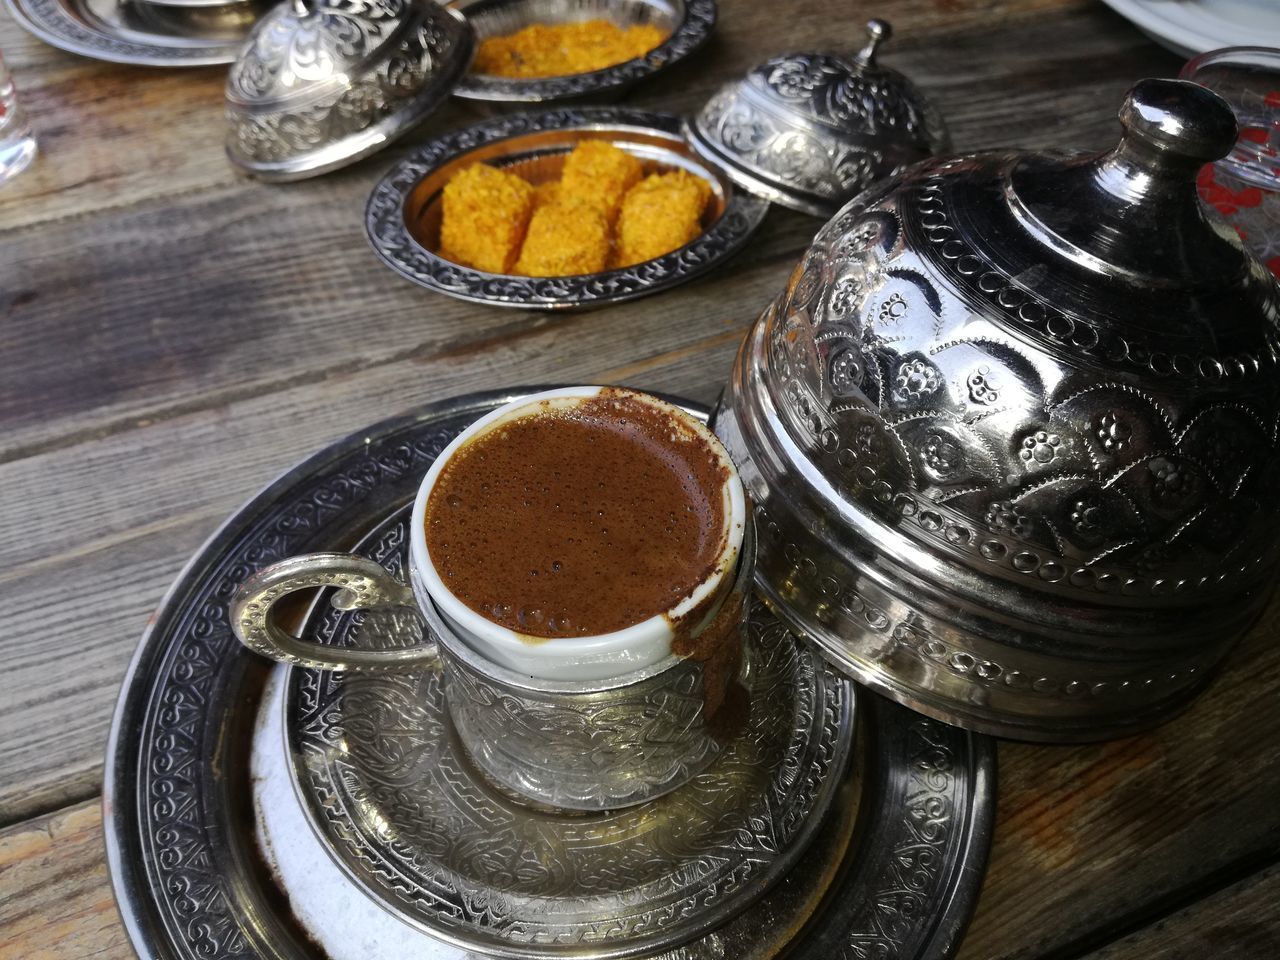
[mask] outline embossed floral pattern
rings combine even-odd
[[[999,385],[992,375],[989,366],[983,365],[971,372],[966,379],[966,384],[970,398],[973,402],[984,405],[994,404],[1000,399]]]
[[[862,291],[862,283],[855,278],[846,278],[837,282],[832,292],[830,302],[830,309],[836,316],[845,316],[851,313]]]
[[[873,465],[883,462],[887,452],[886,442],[879,429],[873,423],[863,423],[854,432],[853,449],[859,459]]]
[[[1045,431],[1037,431],[1022,440],[1019,456],[1022,461],[1027,464],[1048,465],[1061,453],[1062,441],[1059,435]]]
[[[1008,501],[999,501],[991,504],[987,510],[986,521],[989,528],[996,532],[1009,533],[1015,536],[1025,538],[1031,533],[1033,526],[1032,521],[1016,509],[1015,505]]]
[[[936,393],[941,384],[941,377],[937,369],[931,364],[921,359],[916,358],[903,361],[898,367],[895,379],[896,385],[895,394],[899,399],[908,400],[916,399]]]
[[[963,463],[963,453],[958,442],[946,434],[939,431],[931,431],[926,435],[923,452],[926,469],[937,479],[944,480],[952,476]]]
[[[1189,498],[1194,492],[1195,484],[1185,465],[1176,459],[1164,457],[1155,457],[1147,463],[1151,478],[1153,495],[1157,502],[1166,506],[1176,506]]]
[[[1107,453],[1120,453],[1126,449],[1132,439],[1132,427],[1114,412],[1108,412],[1099,418],[1096,433],[1098,439]]]
[[[834,62],[827,58],[788,57],[776,61],[766,74],[766,83],[781,96],[790,99],[805,99],[817,88],[838,75],[839,71]]]
[[[1076,535],[1087,542],[1098,542],[1102,540],[1107,517],[1106,506],[1099,497],[1090,493],[1076,500],[1071,507],[1070,516],[1071,528]]]
[[[864,374],[864,370],[858,350],[852,348],[844,348],[835,353],[831,360],[830,371],[830,379],[833,388],[842,394],[848,393],[860,387]]]
[[[881,324],[889,324],[899,320],[907,313],[907,304],[901,294],[895,293],[881,303],[878,312],[878,319]]]

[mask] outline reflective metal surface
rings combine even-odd
[[[713,268],[737,252],[762,221],[769,205],[736,187],[724,173],[699,159],[680,135],[680,119],[669,115],[612,107],[588,107],[500,117],[444,135],[425,144],[392,168],[375,188],[366,207],[366,233],[380,259],[398,273],[419,285],[460,299],[500,306],[549,310],[590,308],[625,301],[669,289]],[[705,179],[714,191],[704,218],[704,232],[688,245],[650,261],[621,269],[568,277],[530,277],[487,273],[461,266],[439,255],[440,192],[451,176],[468,165],[482,161],[527,175],[533,182],[558,176],[562,159],[581,139],[604,138],[658,165],[683,168]]]
[[[782,295],[765,311],[742,348],[716,425],[758,506],[759,578],[792,622],[810,632],[838,665],[874,688],[933,716],[984,731],[1028,739],[1067,740],[1117,735],[1156,722],[1188,703],[1258,612],[1271,584],[1280,538],[1269,490],[1277,473],[1276,425],[1280,415],[1280,288],[1231,231],[1202,213],[1193,184],[1200,165],[1229,151],[1236,135],[1231,113],[1212,93],[1180,81],[1142,81],[1124,103],[1124,139],[1112,152],[1072,159],[992,153],[923,164],[861,196],[821,231]]]
[[[255,497],[206,543],[174,582],[135,654],[113,719],[105,774],[104,822],[112,881],[129,936],[138,955],[166,960],[349,957],[353,941],[347,911],[364,901],[338,876],[283,863],[299,847],[270,844],[300,837],[295,832],[257,833],[301,812],[281,807],[288,794],[274,793],[270,824],[250,800],[267,779],[249,774],[253,713],[267,669],[234,639],[226,607],[237,585],[269,563],[306,551],[345,549],[413,495],[431,461],[459,430],[487,411],[537,389],[460,397],[360,431],[299,465]],[[859,699],[860,759],[840,788],[840,798],[797,866],[749,910],[693,944],[667,953],[671,960],[765,960],[788,946],[797,960],[826,960],[844,950],[895,960],[940,960],[952,954],[975,902],[989,842],[994,798],[994,751],[991,742],[865,695]],[[385,911],[361,912],[380,938],[360,960],[425,956],[464,960],[465,952],[439,944]],[[254,749],[253,763],[273,764]]]
[[[450,717],[470,758],[488,778],[524,798],[553,807],[597,812],[642,803],[683,786],[720,755],[724,731],[715,729],[711,712],[732,713],[726,699],[736,692],[753,588],[754,535],[749,524],[735,581],[722,605],[721,636],[736,635],[738,639],[709,664],[670,654],[659,662],[608,680],[541,680],[506,668],[476,653],[437,609],[421,577],[411,573],[412,590],[388,572],[387,565],[403,572],[404,556],[383,549],[371,559],[351,554],[307,554],[281,561],[258,572],[236,591],[228,612],[234,632],[248,648],[279,662],[323,670],[409,674],[440,671]],[[334,609],[361,613],[341,627],[347,634],[371,640],[366,644],[293,638],[275,622],[274,609],[292,595],[319,587],[334,587]],[[402,547],[409,539],[407,516],[397,516],[395,532],[371,534],[377,545]],[[413,613],[416,602],[427,628]]]
[[[742,700],[734,705],[745,714],[725,729],[714,757],[687,761],[705,770],[670,770],[676,788],[639,806],[596,812],[560,811],[530,805],[497,789],[483,775],[477,748],[500,747],[528,776],[537,763],[585,787],[591,759],[575,768],[546,736],[520,732],[544,720],[557,728],[551,740],[570,740],[585,755],[607,768],[614,747],[635,754],[639,779],[647,773],[642,750],[656,750],[654,770],[666,765],[653,709],[681,677],[680,665],[655,672],[651,678],[566,702],[544,694],[528,710],[495,702],[516,696],[528,702],[531,690],[499,691],[455,640],[437,633],[445,669],[412,675],[296,671],[289,680],[285,725],[303,804],[340,864],[357,884],[414,925],[487,956],[604,958],[651,954],[696,938],[746,907],[787,870],[812,835],[829,804],[847,760],[853,731],[852,687],[761,607],[745,643]],[[326,609],[307,636],[336,647],[399,647],[421,643],[418,631],[397,620]],[[402,575],[407,562],[408,510],[398,511],[371,534],[357,550]],[[504,719],[509,738],[495,742],[494,731],[453,724],[451,716],[473,722],[473,695],[488,700],[493,720]],[[700,706],[701,688],[681,697]]]
[[[609,810],[648,801],[684,787],[722,754],[746,685],[747,696],[752,696],[750,664],[744,660],[752,647],[748,630],[754,593],[754,524],[748,523],[734,584],[715,617],[724,652],[705,662],[673,655],[646,668],[606,681],[544,681],[506,669],[479,655],[451,630],[418,577],[412,576],[419,603],[440,650],[449,715],[470,758],[486,777],[519,795],[550,807],[591,811]],[[815,704],[800,711],[810,718],[821,709]],[[791,809],[798,813],[796,798],[790,798]]]
[[[752,193],[803,212],[828,218],[865,187],[903,167],[947,149],[950,140],[941,117],[904,75],[876,63],[877,46],[892,34],[888,22],[874,19],[867,23],[868,40],[862,51],[850,58],[824,53],[798,53],[775,57],[752,69],[742,80],[727,84],[715,93],[686,130],[696,149]]]
[[[509,78],[468,72],[452,90],[457,96],[474,100],[520,103],[543,102],[618,96],[634,83],[654,75],[690,56],[708,40],[717,20],[716,0],[453,0],[447,5],[463,13],[475,31],[477,43],[488,37],[507,35],[533,24],[548,24],[602,18],[623,27],[633,24],[654,24],[668,33],[665,41],[644,56],[599,70],[574,75],[542,78]]]
[[[254,29],[229,74],[226,85],[227,155],[235,167],[264,180],[285,181],[314,176],[344,166],[384,147],[440,105],[469,64],[473,50],[472,32],[460,15],[429,0],[291,0],[272,9]]]
[[[107,61],[148,66],[198,66],[233,62],[240,45],[266,4],[253,0],[205,6],[179,7],[124,0],[4,0],[8,10],[18,24],[48,44],[76,54]]]

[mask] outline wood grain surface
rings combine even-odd
[[[183,563],[228,513],[286,467],[334,439],[415,405],[465,391],[552,381],[621,382],[713,401],[744,330],[784,280],[819,222],[775,208],[743,254],[709,277],[659,297],[592,313],[548,316],[476,307],[429,294],[394,276],[376,261],[363,237],[362,208],[376,178],[417,142],[477,118],[470,106],[453,102],[402,143],[341,173],[280,188],[238,178],[222,156],[222,69],[154,70],[96,63],[42,45],[0,13],[0,45],[35,123],[43,153],[34,168],[0,190],[0,600],[6,612],[0,646],[0,958],[112,958],[132,955],[109,895],[98,805],[104,743],[119,682],[149,614]],[[1280,861],[1280,606],[1274,605],[1209,693],[1186,714],[1153,733],[1112,743],[1061,749],[1001,743],[998,824],[989,873],[962,958],[1271,957],[1280,925],[1277,865]],[[634,91],[628,104],[678,113],[695,111],[717,86],[767,56],[789,49],[858,46],[867,16],[891,16],[897,30],[882,59],[907,72],[941,107],[959,150],[1006,146],[1098,148],[1116,137],[1115,111],[1126,87],[1142,76],[1175,74],[1180,64],[1094,0],[898,0],[894,4],[722,0],[718,33],[701,57]]]

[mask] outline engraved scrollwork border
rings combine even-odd
[[[922,667],[942,669],[968,683],[1036,698],[1069,701],[1089,699],[1154,699],[1200,682],[1226,652],[1220,649],[1205,651],[1176,664],[1156,669],[1145,663],[1119,677],[1092,680],[1052,673],[1020,661],[1015,650],[1001,653],[998,660],[947,640],[929,628],[928,617],[908,608],[905,616],[891,614],[892,597],[880,597],[855,585],[856,576],[814,546],[788,538],[762,502],[756,502],[757,525],[763,531],[757,568],[772,594],[798,597],[801,590],[809,596],[791,607],[793,616],[810,617],[826,627],[835,621],[837,610],[854,622],[859,633],[868,639],[867,650],[880,650],[879,658],[911,657]],[[848,640],[848,650],[832,651],[841,662],[859,645]],[[779,575],[779,565],[785,565],[785,575]]]
[[[377,256],[394,271],[417,284],[460,299],[500,306],[549,309],[598,306],[625,301],[669,289],[720,264],[738,250],[763,220],[769,204],[736,187],[730,192],[723,216],[690,244],[653,260],[622,269],[571,277],[525,277],[491,274],[460,266],[427,250],[413,236],[407,224],[406,205],[415,186],[435,168],[478,147],[528,133],[570,129],[595,125],[632,127],[680,135],[679,117],[624,108],[593,107],[560,109],[543,113],[504,116],[449,133],[430,141],[397,164],[374,188],[365,211],[366,234]]]

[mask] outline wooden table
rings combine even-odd
[[[0,958],[112,958],[132,955],[108,888],[99,803],[104,744],[118,685],[147,617],[184,561],[231,510],[293,461],[360,426],[426,401],[473,389],[556,381],[621,382],[713,401],[744,329],[781,284],[819,223],[776,208],[747,250],[712,276],[660,297],[593,313],[553,316],[486,309],[431,295],[395,277],[375,260],[362,235],[362,207],[373,183],[406,146],[318,180],[279,188],[236,177],[222,155],[222,70],[157,71],[95,63],[41,45],[0,14],[0,43],[40,134],[41,159],[0,194],[0,672]],[[1273,606],[1210,692],[1183,716],[1146,736],[1070,749],[1001,743],[998,821],[989,874],[961,956],[967,959],[1280,957],[1280,607]],[[1180,62],[1092,0],[899,0],[895,3],[846,2],[722,0],[721,27],[703,56],[635,92],[635,105],[692,112],[718,84],[776,51],[860,43],[865,17],[889,14],[898,30],[883,59],[911,74],[945,112],[959,150],[991,146],[1103,147],[1117,135],[1114,113],[1127,86],[1142,76],[1175,74]],[[426,124],[415,139],[468,122],[468,108],[454,103]]]

